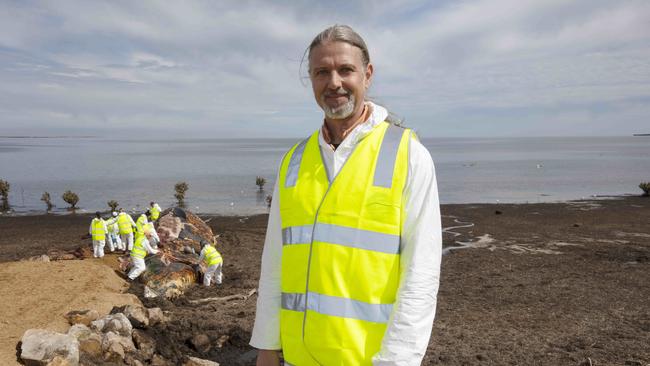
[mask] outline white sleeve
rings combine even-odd
[[[279,180],[276,176],[276,182],[273,193],[268,224],[262,257],[261,270],[258,293],[256,315],[250,345],[258,349],[271,350],[281,350],[280,333],[281,286],[281,271],[282,239],[279,203],[280,198],[278,184]]]
[[[148,240],[146,238],[142,240],[142,244],[145,250],[149,253],[153,254],[157,253],[157,250],[154,250],[151,246]]]
[[[373,365],[377,366],[400,365],[420,365],[426,351],[430,337],[435,313],[440,274],[440,267],[442,252],[442,239],[440,210],[434,164],[428,151],[422,144],[415,140],[411,140],[409,152],[409,161],[408,178],[404,193],[404,218],[402,230],[401,273],[397,297],[380,350],[373,358]]]
[[[93,224],[91,220],[91,223],[89,229],[89,234],[92,235]]]

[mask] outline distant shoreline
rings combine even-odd
[[[585,197],[565,200],[534,202],[484,202],[462,203],[442,203],[441,206],[456,207],[483,206],[490,206],[494,207],[511,205],[518,206],[547,204],[552,205],[592,201],[624,199],[632,197],[639,197],[641,194],[623,193],[625,194],[601,195],[593,195],[589,197]],[[17,211],[5,212],[0,212],[0,217],[44,217],[61,216],[94,217],[96,211],[79,208],[75,212],[65,208],[47,212],[43,210]],[[268,215],[268,212],[257,212],[248,214],[242,213],[234,213],[230,214],[214,212],[194,212],[189,208],[185,208],[203,218],[217,217],[230,218],[237,218],[252,217]],[[135,211],[127,210],[126,212],[135,217],[144,211]],[[111,211],[106,210],[99,211],[108,217]]]
[[[68,138],[95,138],[98,136],[0,136],[0,138],[13,139],[49,139]]]
[[[645,133],[643,134],[633,134],[633,136],[650,136],[650,133]]]

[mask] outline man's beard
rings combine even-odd
[[[349,117],[354,112],[355,102],[355,96],[343,88],[339,88],[337,91],[325,93],[322,98],[321,108],[322,108],[327,118],[332,119],[344,119]],[[349,100],[345,104],[335,107],[331,107],[326,104],[324,99],[328,96],[335,95],[345,95],[349,95]]]

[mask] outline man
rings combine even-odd
[[[203,277],[203,282],[204,286],[209,287],[211,283],[212,278],[214,277],[216,285],[220,285],[222,282],[222,268],[223,260],[221,254],[217,251],[215,247],[208,243],[204,241],[203,243],[203,247],[200,253],[199,262],[203,261],[206,267],[206,270]]]
[[[112,219],[106,220],[107,230],[108,228],[107,239],[108,245],[110,252],[114,252],[116,250],[125,250],[119,235],[119,230],[117,222],[117,216],[118,216],[117,212],[113,211],[112,214]]]
[[[136,226],[135,237],[137,240],[137,237],[144,235],[145,226],[149,223],[148,222],[147,215],[149,214],[148,210],[147,212],[141,214],[138,218],[136,222]]]
[[[92,220],[90,225],[89,232],[92,237],[93,247],[93,256],[96,258],[102,258],[104,255],[104,251],[105,241],[107,230],[106,224],[102,218],[100,212],[96,212],[96,217]]]
[[[160,206],[155,202],[151,201],[153,202],[150,202],[150,207],[149,209],[151,217],[151,221],[157,221],[160,215],[161,210],[162,211]]]
[[[130,255],[132,263],[132,268],[128,274],[128,278],[131,280],[135,280],[146,269],[145,258],[147,254],[157,254],[158,250],[155,249],[150,246],[149,241],[151,237],[151,233],[147,230],[145,233],[137,238],[130,252]]]
[[[120,210],[117,221],[121,238],[123,246],[126,245],[126,249],[130,251],[133,247],[133,239],[134,241],[133,229],[136,225],[131,216],[122,209]]]
[[[315,99],[325,114],[323,126],[310,137],[294,146],[284,157],[280,167],[272,203],[263,255],[256,318],[250,345],[259,349],[257,366],[280,365],[279,349],[287,365],[419,365],[426,351],[434,317],[439,279],[442,239],[437,187],[433,162],[429,153],[410,131],[385,122],[390,119],[385,108],[365,99],[374,71],[364,40],[348,26],[333,26],[318,34],[308,49],[309,74]]]

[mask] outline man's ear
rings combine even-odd
[[[369,63],[367,66],[365,73],[365,88],[368,89],[371,83],[374,70],[374,67],[372,63]]]

